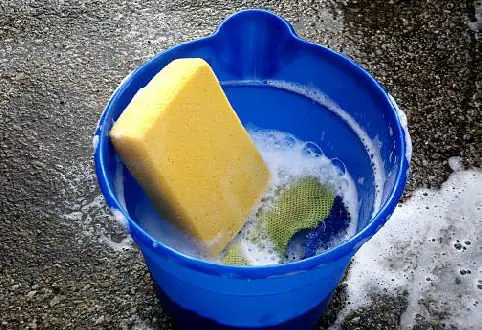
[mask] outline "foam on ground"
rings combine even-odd
[[[116,221],[120,224],[127,230],[129,231],[128,221],[120,210],[114,208],[110,208],[110,210]]]
[[[385,226],[368,242],[359,250],[355,257],[347,278],[349,302],[348,306],[339,316],[337,327],[341,324],[344,317],[351,311],[369,304],[371,295],[391,293],[398,294],[406,290],[408,306],[401,318],[400,325],[401,329],[412,328],[418,318],[430,322],[445,324],[445,328],[476,329],[482,324],[482,248],[481,244],[482,226],[482,172],[478,170],[463,170],[457,163],[457,159],[453,158],[450,162],[456,170],[439,190],[418,189],[409,201],[400,205]]]

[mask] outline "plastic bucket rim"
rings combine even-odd
[[[257,9],[239,11],[223,20],[212,34],[203,38],[180,44],[156,55],[136,68],[114,92],[101,116],[95,134],[99,136],[98,146],[94,154],[95,169],[101,192],[110,208],[118,209],[127,220],[130,232],[137,244],[143,247],[152,248],[159,256],[173,260],[184,266],[209,274],[220,276],[254,279],[288,275],[309,270],[353,254],[382,227],[390,217],[403,193],[407,178],[409,163],[405,156],[406,149],[405,134],[400,122],[396,107],[383,87],[362,67],[351,59],[324,46],[307,41],[298,37],[290,23],[273,13],[268,11]],[[182,47],[195,45],[215,38],[221,30],[222,26],[235,17],[247,14],[258,14],[267,15],[282,22],[287,28],[293,39],[305,45],[310,45],[318,48],[330,56],[336,57],[363,77],[372,88],[377,91],[394,113],[396,119],[393,126],[394,136],[401,148],[396,177],[390,193],[376,214],[369,220],[367,225],[348,240],[313,257],[292,263],[258,266],[240,266],[226,265],[200,259],[186,255],[151,237],[137,222],[133,220],[120,204],[113,189],[113,183],[109,181],[105,164],[105,150],[109,142],[108,134],[102,134],[105,121],[117,101],[130,84],[134,77],[147,68],[157,59]]]

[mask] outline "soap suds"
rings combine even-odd
[[[357,252],[347,278],[349,303],[339,316],[336,328],[351,311],[371,303],[370,296],[378,294],[400,294],[406,290],[408,306],[401,318],[400,325],[402,329],[411,329],[415,324],[417,319],[444,323],[446,328],[476,329],[481,325],[482,302],[482,249],[480,245],[482,230],[482,172],[478,170],[460,171],[458,167],[454,166],[459,171],[452,174],[439,190],[418,189],[408,202],[399,205],[391,218],[380,231]]]
[[[95,134],[97,135],[94,135],[92,142],[93,148],[93,154],[95,154],[96,153],[99,141],[99,135]]]
[[[386,179],[385,176],[383,163],[379,152],[371,138],[368,135],[361,127],[347,112],[342,109],[332,100],[325,94],[316,89],[310,89],[303,86],[282,81],[273,81],[267,80],[267,85],[274,87],[291,91],[305,96],[322,105],[329,110],[333,112],[346,122],[347,124],[355,133],[363,143],[368,154],[373,156],[371,159],[373,167],[375,188],[375,198],[373,210],[373,215],[376,214],[381,206],[382,196],[381,187],[383,187]]]
[[[94,134],[97,134],[98,129],[99,131],[100,126],[100,122],[102,118],[103,117],[99,118],[96,124],[96,128],[95,129]],[[105,112],[105,109],[104,110]]]
[[[448,162],[449,166],[452,170],[452,171],[457,172],[463,170],[463,168],[461,158],[460,156],[455,156],[450,158],[449,158]]]
[[[405,157],[409,163],[411,161],[412,153],[412,143],[408,129],[408,121],[407,116],[398,106],[395,100],[391,94],[388,94],[388,97],[392,105],[396,110],[396,112],[399,118],[400,124],[404,133],[406,149]]]
[[[265,196],[261,207],[269,207],[269,202],[275,199],[277,190],[297,178],[311,176],[318,178],[320,182],[328,185],[336,195],[342,197],[345,205],[351,216],[351,220],[346,231],[335,238],[330,246],[336,245],[351,238],[357,231],[359,208],[357,190],[354,182],[341,160],[335,159],[331,160],[324,156],[320,147],[314,143],[301,141],[291,134],[277,131],[266,131],[248,128],[248,132],[271,172],[272,178],[272,185],[269,191]],[[255,227],[257,223],[256,212],[254,212],[240,234],[240,243],[247,259],[253,265],[262,265],[297,261],[304,259],[304,252],[302,236],[298,242],[290,242],[287,254],[288,258],[278,256],[273,252],[274,248],[266,239],[261,238],[262,246],[257,246],[251,242],[252,234],[256,232]]]
[[[281,263],[281,259],[274,251],[274,247],[270,246],[270,242],[268,241],[265,242],[265,248],[262,249],[257,245],[253,243],[248,240],[240,240],[241,246],[244,256],[250,265],[257,265],[259,266],[263,265],[276,264]]]
[[[341,161],[337,159],[330,159],[325,156],[319,146],[312,142],[305,142],[298,139],[290,133],[275,131],[266,131],[253,129],[249,129],[248,132],[271,172],[272,178],[272,188],[268,194],[271,194],[270,199],[274,198],[274,191],[290,182],[294,178],[309,176],[317,177],[319,181],[330,186],[336,195],[341,196],[353,220],[348,231],[350,235],[355,234],[358,218],[359,207],[356,187],[352,178]]]
[[[153,330],[153,328],[152,328],[145,323],[138,315],[134,314],[127,320],[122,324],[121,325],[121,329],[124,330]]]

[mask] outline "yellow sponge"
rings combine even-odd
[[[143,188],[162,214],[188,232],[201,243],[204,252],[211,256],[217,255],[238,233],[268,188],[270,179],[269,171],[263,160],[227,99],[213,71],[203,59],[177,59],[162,69],[145,87],[138,92],[116,122],[110,132],[111,141],[131,173]]]

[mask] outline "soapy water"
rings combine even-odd
[[[377,215],[382,203],[382,189],[386,181],[385,171],[380,152],[382,146],[381,142],[376,136],[372,139],[362,128],[354,118],[327,95],[318,89],[314,88],[308,88],[305,86],[295,83],[277,80],[266,80],[262,81],[252,80],[242,80],[240,81],[226,81],[221,84],[224,86],[267,86],[288,91],[305,97],[327,109],[343,120],[358,137],[363,144],[366,151],[371,158],[375,186],[372,216]],[[411,148],[411,142],[407,127],[407,118],[404,112],[399,109],[393,97],[388,95],[390,101],[395,108],[399,117],[404,133],[407,146],[407,151],[405,157],[410,161],[412,149]]]
[[[249,128],[248,132],[260,152],[272,175],[272,184],[269,190],[258,207],[269,207],[269,201],[274,199],[276,191],[293,180],[299,178],[309,176],[318,178],[320,182],[329,186],[334,193],[342,198],[351,219],[346,230],[332,237],[329,245],[324,244],[318,253],[352,237],[356,232],[359,209],[358,197],[355,183],[341,161],[337,159],[328,159],[316,143],[301,141],[291,134],[277,131],[265,131]],[[300,260],[304,258],[303,239],[297,236],[290,242],[286,256],[280,256],[274,252],[274,245],[262,236],[263,245],[255,244],[248,237],[252,237],[257,220],[255,209],[235,241],[239,240],[244,255],[251,265],[263,265],[290,262]],[[140,203],[134,213],[143,228],[149,232],[154,238],[182,253],[199,258],[206,259],[206,256],[201,253],[197,242],[186,233],[167,221],[160,221],[152,215],[156,212],[149,203]],[[220,261],[220,257],[212,261]]]
[[[353,118],[337,104],[324,93],[317,89],[311,89],[304,86],[289,82],[268,80],[265,83],[269,86],[290,91],[304,96],[322,105],[327,109],[332,112],[345,121],[348,125],[357,135],[363,143],[367,153],[371,156],[372,166],[375,184],[375,198],[372,215],[375,215],[381,207],[382,197],[382,192],[381,190],[386,180],[383,162],[380,155],[381,143],[376,144]]]
[[[356,232],[358,221],[359,208],[357,190],[354,182],[341,160],[327,158],[318,145],[312,142],[301,141],[291,134],[277,131],[265,131],[253,129],[248,129],[250,136],[260,152],[272,175],[272,185],[263,200],[271,201],[275,199],[277,191],[294,180],[304,177],[316,177],[321,183],[325,184],[338,196],[342,197],[345,206],[351,218],[345,231],[336,234],[331,237],[329,244],[325,244],[317,251],[317,255],[326,249],[337,245],[353,236]],[[286,255],[282,257],[276,253],[273,244],[264,238],[261,245],[252,243],[253,235],[257,222],[256,211],[247,222],[238,238],[242,250],[245,257],[251,265],[263,265],[277,263],[284,263],[302,260],[305,256],[304,244],[306,240],[306,235],[295,235],[289,243]],[[264,202],[258,206],[264,208],[270,206]],[[263,230],[258,234],[263,236]]]

